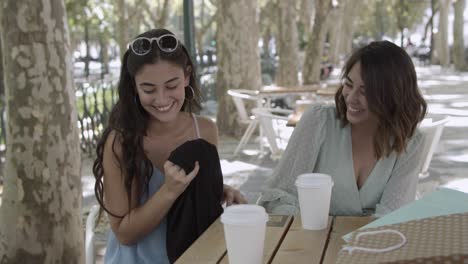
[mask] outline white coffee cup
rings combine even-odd
[[[268,219],[268,215],[263,207],[258,205],[244,204],[242,205],[233,205],[226,208],[221,216],[221,221],[224,225],[224,229],[229,261],[230,264],[258,264],[263,262],[263,255],[266,225]]]
[[[298,195],[301,215],[302,226],[304,229],[315,230],[320,230],[327,227],[330,206],[331,192],[333,185],[333,181],[330,175],[319,173],[306,173],[298,176],[295,183],[298,191]]]

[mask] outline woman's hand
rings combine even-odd
[[[184,169],[177,165],[169,161],[164,162],[165,181],[164,185],[173,198],[175,199],[183,192],[198,173],[199,169],[199,164],[197,160],[195,163],[194,169],[188,174],[185,173]]]
[[[239,190],[235,189],[232,187],[228,185],[224,184],[223,189],[223,202],[226,202],[226,205],[229,206],[233,204],[245,204],[248,202],[247,201],[244,197]]]

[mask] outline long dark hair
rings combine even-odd
[[[135,86],[135,75],[145,64],[153,64],[163,60],[179,66],[190,76],[190,85],[192,89],[186,87],[186,94],[192,94],[189,100],[185,100],[181,111],[193,112],[201,109],[200,100],[200,91],[197,85],[195,76],[196,70],[186,49],[180,41],[176,50],[169,53],[164,52],[159,49],[157,43],[153,42],[150,53],[142,56],[134,54],[131,49],[127,49],[123,56],[118,87],[118,100],[111,111],[108,123],[97,145],[96,152],[96,158],[93,165],[93,173],[95,177],[95,194],[98,202],[107,213],[116,217],[124,217],[113,214],[105,207],[103,197],[104,191],[103,178],[104,172],[103,163],[104,147],[111,132],[116,134],[112,143],[112,150],[114,157],[119,163],[127,194],[130,210],[131,202],[131,192],[133,183],[136,183],[139,197],[148,191],[148,184],[153,172],[153,165],[146,155],[143,148],[143,139],[147,132],[148,127],[149,115],[141,106]],[[136,36],[151,38],[173,33],[165,29],[154,29]],[[115,148],[115,143],[120,144],[122,157],[118,157]]]
[[[404,151],[408,141],[414,133],[418,123],[425,117],[427,105],[418,88],[415,69],[411,59],[402,48],[388,41],[375,41],[355,51],[348,60],[342,71],[342,80],[346,77],[356,63],[361,62],[361,77],[365,86],[365,93],[369,108],[378,118],[378,127],[374,140],[375,156],[379,159],[384,156],[389,156],[393,150],[398,154]],[[343,86],[342,84],[335,95],[337,117],[342,121],[343,126],[349,123],[346,117],[346,104],[342,94]]]

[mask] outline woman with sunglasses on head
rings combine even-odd
[[[345,64],[342,75],[342,84],[336,93],[334,106],[315,105],[305,112],[295,130],[267,188],[263,192],[261,202],[269,212],[284,214],[297,214],[299,210],[295,181],[298,175],[312,172],[329,174],[334,182],[331,199],[330,215],[371,215],[380,216],[396,209],[414,200],[420,167],[423,138],[417,127],[426,114],[426,103],[418,89],[415,69],[411,59],[403,49],[388,41],[372,43],[355,51]]]
[[[177,198],[182,194],[196,176],[200,169],[198,161],[192,164],[193,170],[187,171],[167,160],[172,151],[185,142],[200,138],[215,146],[218,142],[217,126],[211,120],[195,115],[191,112],[200,108],[200,92],[196,84],[194,66],[186,49],[170,31],[163,29],[156,29],[143,33],[131,42],[123,57],[118,88],[119,98],[111,113],[109,122],[97,147],[97,157],[94,163],[93,170],[96,180],[95,190],[98,202],[108,214],[111,230],[108,240],[105,259],[105,263],[169,263],[166,248],[166,216]],[[227,204],[246,202],[240,192],[224,184],[224,196]]]

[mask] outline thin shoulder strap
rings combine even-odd
[[[194,120],[194,124],[195,126],[197,139],[200,138],[201,138],[199,128],[198,122],[196,117],[194,113],[192,113],[192,116]]]

